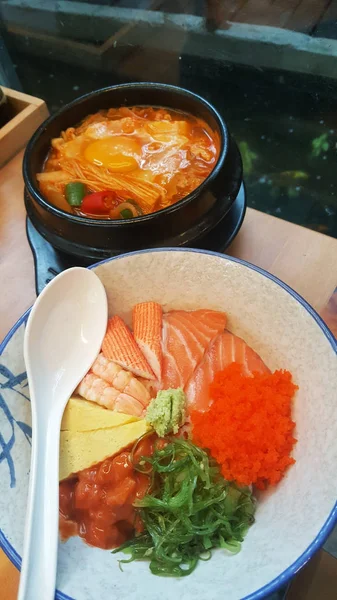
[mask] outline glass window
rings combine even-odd
[[[71,100],[93,89],[127,81],[161,81],[189,88],[210,100],[226,119],[242,153],[249,206],[337,237],[337,210],[335,169],[337,133],[336,105],[337,89],[337,0],[321,0],[79,0],[75,2],[64,0],[3,0],[0,4],[1,31],[0,62],[0,83],[45,99],[52,113]]]

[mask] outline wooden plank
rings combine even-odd
[[[263,20],[260,24],[265,25],[272,26],[280,28],[285,28],[286,23],[295,11],[301,1],[302,0],[274,0],[270,9]]]
[[[285,24],[286,28],[301,32],[310,33],[314,28],[321,18],[329,4],[331,0],[302,0],[294,12]]]
[[[273,27],[277,27],[284,28],[287,22],[298,6],[301,0],[274,0],[271,10],[269,14],[265,23],[261,23],[261,25],[269,25]]]
[[[323,13],[313,32],[314,37],[320,37],[333,39],[337,39],[337,0],[331,0],[330,4],[326,10]]]
[[[324,12],[330,1],[330,0],[247,0],[241,7],[232,17],[233,22],[273,26],[279,28],[286,28],[301,31],[306,31],[310,32],[315,26],[317,21]]]
[[[234,15],[233,20],[234,22],[243,23],[247,23],[257,25],[261,25],[268,15],[272,9],[273,0],[248,0],[238,12]]]
[[[246,23],[259,25],[272,26],[278,28],[288,28],[287,24],[302,2],[304,0],[248,0],[240,10],[234,16],[232,20],[236,22]],[[325,1],[323,0],[316,0],[319,4]]]
[[[32,96],[16,90],[3,87],[4,90],[6,95],[12,99],[20,103],[20,104],[25,103],[26,105],[29,104],[39,107],[45,102],[42,99]]]
[[[330,0],[232,0],[228,2],[219,2],[219,0],[208,0],[207,5],[207,17],[208,21],[213,23],[214,28],[218,28],[225,29],[229,21],[240,23],[271,26],[279,28],[289,28],[301,31],[309,27],[311,29],[316,24],[316,20],[324,10]],[[288,23],[292,23],[291,28]]]
[[[123,59],[139,47],[150,46],[155,51],[174,53],[175,49],[171,41],[173,31],[182,31],[186,32],[185,54],[254,67],[304,73],[337,79],[337,41],[313,38],[286,29],[231,22],[229,26],[227,22],[214,33],[205,32],[205,21],[203,17],[165,14],[159,11],[140,11],[132,18],[126,17],[126,10],[109,8],[111,15],[108,19],[99,18],[91,19],[91,32],[83,26],[82,34],[90,38],[94,35],[92,31],[106,30],[108,23],[110,28],[106,36],[132,21],[137,20],[137,26],[125,33],[122,39],[123,43],[114,45],[102,54],[100,46],[94,47],[83,43],[79,46],[75,43],[70,45],[68,40],[49,35],[34,35],[34,27],[29,31],[22,26],[20,30],[14,25],[6,25],[12,43],[18,51],[38,57],[51,53],[57,57],[59,61],[111,74],[111,69],[118,71]],[[155,49],[152,41],[154,37],[160,42]],[[70,30],[72,21],[64,19]],[[26,34],[30,41],[29,48],[26,43]],[[44,3],[43,8],[47,10],[48,6]],[[142,64],[142,73],[146,72]]]
[[[206,21],[209,29],[228,29],[228,22],[235,20],[235,16],[242,8],[248,0],[228,0],[224,1],[218,0],[207,0],[206,5]]]
[[[14,111],[16,115],[0,129],[0,166],[2,166],[16,154],[27,142],[36,129],[47,117],[49,113],[46,104],[42,99],[36,98],[8,88],[3,88],[9,103],[12,103]]]

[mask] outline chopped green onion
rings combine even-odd
[[[132,199],[128,199],[127,202],[128,203],[132,205],[136,210],[139,216],[143,214],[143,211],[136,201],[135,201]]]
[[[125,208],[120,211],[120,214],[123,218],[128,219],[133,218],[133,213],[131,209]]]
[[[66,199],[70,206],[81,206],[83,199],[87,193],[86,187],[83,183],[79,182],[69,182],[65,187],[65,195]]]
[[[143,456],[134,467],[138,470],[151,472],[152,480],[150,492],[134,503],[144,525],[144,532],[128,541],[112,553],[122,551],[130,555],[129,559],[121,560],[120,564],[136,560],[148,560],[151,571],[154,575],[180,577],[189,575],[196,567],[199,560],[210,560],[213,548],[223,548],[233,553],[239,552],[244,535],[254,521],[255,501],[249,488],[241,488],[223,478],[219,466],[207,453],[189,441],[171,437],[165,447],[155,448],[151,457]],[[134,464],[134,450],[131,454],[131,459]]]

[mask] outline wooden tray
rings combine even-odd
[[[48,108],[43,100],[11,89],[2,87],[12,110],[14,117],[0,129],[0,168],[24,147],[37,128],[49,115]]]

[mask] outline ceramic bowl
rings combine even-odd
[[[23,173],[25,184],[25,203],[28,216],[37,230],[56,248],[64,252],[93,262],[119,253],[148,247],[193,245],[215,227],[226,216],[238,194],[242,180],[242,166],[240,154],[228,131],[227,125],[217,111],[207,101],[193,93],[178,87],[156,83],[133,83],[119,85],[91,92],[67,105],[48,119],[40,126],[27,145],[23,162]],[[39,191],[35,174],[41,171],[50,147],[51,139],[59,136],[61,131],[80,122],[85,117],[99,109],[123,106],[144,105],[161,106],[184,111],[204,119],[220,136],[220,154],[214,169],[201,185],[183,199],[166,209],[134,219],[114,220],[86,218],[65,212],[48,202]]]
[[[336,521],[337,443],[337,342],[319,317],[305,301],[279,280],[254,266],[223,255],[182,249],[160,249],[128,254],[99,264],[93,268],[105,285],[108,296],[110,314],[118,313],[130,323],[130,310],[135,303],[152,299],[163,304],[165,311],[173,308],[192,309],[204,307],[226,311],[228,315],[228,328],[245,339],[260,355],[272,370],[281,368],[290,369],[299,388],[294,401],[293,414],[298,442],[294,449],[295,465],[290,468],[278,486],[260,494],[255,523],[248,532],[240,553],[234,556],[218,550],[209,562],[201,562],[193,574],[181,580],[160,578],[151,575],[146,563],[131,563],[119,569],[118,558],[109,552],[87,546],[78,538],[72,538],[59,547],[57,598],[83,600],[115,597],[121,600],[170,600],[174,598],[220,600],[256,600],[263,598],[284,584],[304,565],[323,543]],[[0,364],[1,401],[0,406],[0,441],[2,448],[0,463],[0,478],[2,485],[0,500],[1,545],[15,564],[19,566],[23,543],[25,513],[29,474],[29,460],[31,435],[29,398],[22,351],[26,314],[21,318],[2,344]]]

